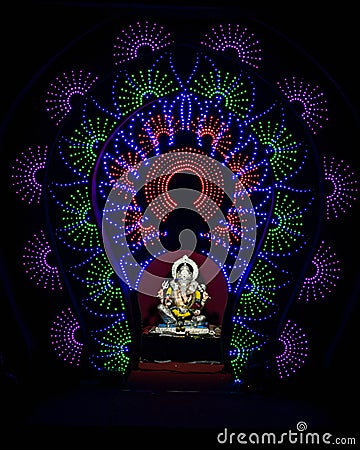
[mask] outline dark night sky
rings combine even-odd
[[[246,5],[233,6],[231,2],[172,2],[168,4],[160,2],[34,2],[30,1],[20,6],[12,2],[1,15],[2,69],[3,84],[6,88],[2,98],[2,107],[6,110],[19,92],[43,66],[73,39],[110,17],[118,15],[120,19],[132,17],[142,18],[152,16],[159,18],[180,19],[186,15],[200,21],[219,17],[230,18],[247,16],[256,20],[275,30],[302,47],[319,66],[323,67],[345,93],[357,109],[358,99],[356,61],[358,37],[357,32],[357,15],[353,7],[336,7],[313,8],[304,2],[297,4],[292,2],[287,6],[271,4],[255,6]]]

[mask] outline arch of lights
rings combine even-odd
[[[190,47],[178,42],[164,26],[144,21],[125,26],[116,37],[113,50],[115,71],[103,81],[95,74],[80,70],[65,71],[51,83],[46,95],[45,109],[60,130],[53,145],[32,147],[20,153],[13,165],[11,179],[14,190],[28,207],[44,201],[47,217],[44,226],[24,244],[23,263],[26,272],[38,287],[57,292],[70,285],[72,304],[60,306],[49,332],[51,345],[58,357],[71,366],[90,366],[96,370],[127,375],[138,355],[136,332],[141,326],[132,313],[140,279],[153,259],[172,254],[161,245],[164,234],[178,240],[166,226],[173,211],[181,207],[191,210],[197,214],[200,233],[192,223],[197,238],[195,251],[212,259],[226,280],[229,294],[229,323],[224,324],[224,346],[227,364],[235,381],[240,381],[251,356],[276,340],[282,351],[273,357],[273,367],[280,378],[286,378],[302,367],[311,351],[307,330],[290,315],[293,302],[309,303],[323,298],[335,288],[342,269],[332,246],[319,238],[319,222],[335,219],[350,208],[357,196],[358,186],[354,171],[343,161],[320,155],[312,139],[328,123],[326,99],[320,87],[296,76],[282,79],[272,86],[258,74],[262,59],[262,44],[247,27],[231,24],[218,24]],[[171,187],[173,182],[195,176],[200,190],[192,191],[191,207]],[[111,221],[111,232],[104,237],[123,246],[114,264],[103,235],[103,217]],[[176,56],[185,52],[192,53],[192,69],[184,71]],[[76,109],[70,104],[73,94],[83,97]],[[291,105],[299,101],[304,109],[300,117]],[[135,281],[130,279],[133,263],[139,267]],[[46,174],[41,184],[35,172],[45,169]],[[331,183],[334,192],[324,193],[324,182]],[[235,51],[236,59],[225,56],[227,48]],[[151,48],[150,54],[141,57],[141,47]],[[232,189],[225,184],[230,172]],[[138,182],[145,167],[147,177]],[[231,277],[235,265],[238,269],[236,277]]]

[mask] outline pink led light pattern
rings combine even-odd
[[[308,356],[309,347],[308,338],[301,328],[295,323],[289,320],[288,319],[281,334],[277,340],[282,343],[284,348],[282,353],[276,356],[276,363],[279,377],[282,379],[291,375],[299,370],[304,364]]]
[[[242,63],[246,64],[258,70],[261,59],[261,54],[262,50],[259,41],[255,38],[254,34],[250,33],[248,29],[237,24],[230,24],[224,25],[220,24],[219,26],[213,27],[209,33],[205,35],[204,39],[201,42],[202,45],[216,51],[224,51],[227,49],[233,49]]]
[[[172,174],[155,178],[154,174],[163,172],[161,166],[163,160],[154,163],[153,168],[150,172],[149,177],[150,182],[145,185],[145,194],[153,212],[160,220],[178,206],[169,193],[169,184],[173,176],[178,173],[187,173],[197,175],[201,184],[201,193],[194,202],[195,208],[206,221],[215,214],[216,210],[215,205],[220,205],[224,195],[224,191],[218,187],[222,187],[224,183],[222,177],[215,164],[208,163],[207,168],[201,163],[197,164],[193,154],[196,150],[187,147],[180,152],[175,151],[173,161],[170,159],[166,161],[168,166],[166,170]],[[214,182],[209,181],[214,179]],[[210,198],[213,202],[209,201]]]
[[[143,214],[140,207],[138,207],[136,203],[136,198],[129,206],[126,214],[125,223],[126,223],[125,228],[125,232],[129,240],[136,245],[140,245],[142,239],[141,226],[141,222],[143,218]]]
[[[119,65],[137,58],[139,51],[142,47],[149,47],[153,52],[159,50],[172,44],[173,41],[170,33],[166,32],[163,26],[158,25],[155,23],[146,22],[142,23],[138,22],[123,29],[120,35],[116,37],[116,42],[114,45],[114,57],[115,65]]]
[[[22,259],[24,268],[26,273],[32,281],[34,281],[37,286],[46,289],[57,290],[61,290],[62,288],[59,271],[57,267],[50,263],[50,260],[52,256],[52,251],[43,231],[42,229],[38,234],[34,234],[31,240],[28,240],[25,246]]]
[[[51,119],[55,121],[56,125],[59,125],[70,112],[73,108],[72,101],[74,95],[85,96],[99,78],[90,73],[87,73],[81,70],[77,71],[73,70],[68,73],[64,73],[55,79],[55,81],[51,83],[45,100],[46,104],[46,110],[50,115]]]
[[[239,179],[237,190],[238,193],[242,192],[244,189],[248,192],[251,192],[252,190],[256,190],[256,186],[260,185],[261,177],[260,167],[251,160],[249,155],[244,155],[241,153],[230,156],[232,157],[228,159],[227,165],[230,169]]]
[[[127,174],[131,174],[142,161],[138,153],[133,153],[129,152],[120,155],[114,159],[105,162],[108,164],[105,168],[109,174],[110,184],[112,185],[121,177]],[[127,181],[130,183],[130,180]]]
[[[20,196],[23,201],[29,204],[39,204],[42,196],[43,186],[39,175],[45,167],[48,147],[46,146],[38,146],[36,147],[30,147],[26,152],[22,152],[18,158],[16,159],[12,169],[11,181],[16,193]]]
[[[324,178],[328,183],[331,188],[331,192],[326,195],[326,216],[327,220],[337,219],[338,218],[349,210],[357,199],[359,188],[358,180],[348,164],[347,164],[342,160],[338,161],[333,157],[326,155],[323,157],[324,173]]]
[[[80,329],[80,326],[71,309],[67,308],[58,315],[54,321],[50,329],[50,342],[56,353],[61,359],[72,366],[79,367],[84,347],[83,343],[79,342],[76,336]]]
[[[232,144],[232,137],[229,129],[227,124],[221,121],[218,117],[210,116],[203,116],[192,123],[192,125],[199,138],[201,138],[208,135],[211,139],[211,145],[212,149],[220,154],[225,158],[227,155]]]
[[[335,253],[329,245],[327,245],[322,241],[311,262],[311,267],[312,273],[305,278],[298,296],[298,300],[307,302],[312,301],[317,301],[325,298],[329,294],[333,292],[340,277],[341,271],[340,263]]]
[[[231,208],[226,216],[226,220],[212,230],[212,233],[204,233],[203,236],[208,238],[213,241],[217,245],[228,246],[228,240],[230,245],[240,242],[241,238],[245,236],[241,228],[242,224],[239,217],[239,212],[235,208]]]
[[[135,247],[140,247],[143,243],[145,246],[154,244],[154,240],[159,241],[161,235],[165,237],[166,233],[162,232],[155,228],[155,226],[151,224],[147,226],[146,223],[147,219],[143,215],[142,209],[137,204],[136,198],[134,198],[128,208],[125,219],[125,234],[129,242]]]
[[[158,114],[155,116],[153,116],[145,123],[143,128],[139,134],[139,143],[141,147],[146,155],[152,151],[159,149],[160,141],[160,136],[166,136],[171,139],[172,139],[176,132],[180,130],[181,125],[179,120],[176,120],[171,116],[164,114]]]
[[[328,116],[327,101],[323,93],[318,86],[297,78],[294,76],[290,78],[286,78],[281,81],[278,81],[277,84],[280,90],[291,103],[297,104],[301,109],[299,112],[303,120],[314,135],[318,133],[323,127],[328,120]]]

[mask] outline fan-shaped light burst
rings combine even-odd
[[[225,25],[221,24],[212,28],[210,32],[206,34],[201,42],[202,45],[216,51],[224,51],[228,49],[233,49],[240,61],[245,64],[258,70],[261,59],[262,50],[260,42],[256,38],[248,29],[237,24],[227,24]]]
[[[307,302],[320,300],[324,298],[329,294],[333,292],[340,277],[341,273],[340,261],[338,259],[336,254],[331,247],[322,241],[311,262],[311,264],[308,270],[308,274],[304,280],[298,295],[298,300]]]
[[[174,135],[180,128],[180,121],[176,120],[172,117],[168,115],[164,114],[158,114],[155,116],[151,116],[148,121],[144,124],[143,128],[139,133],[139,143],[145,154],[149,154],[153,150],[158,150],[160,143],[160,136],[166,136],[171,139]]]
[[[319,86],[293,76],[277,82],[278,87],[288,100],[297,107],[298,111],[305,123],[314,135],[318,133],[323,127],[328,120],[328,115],[327,100],[324,94],[320,89]]]
[[[300,147],[296,140],[288,129],[284,125],[283,120],[279,121],[274,120],[265,116],[250,125],[252,130],[261,142],[264,145],[268,146],[268,150],[271,167],[275,178],[278,181],[283,179],[296,169],[298,169],[302,159],[304,158],[303,148],[300,153]],[[282,111],[280,111],[283,116]]]
[[[32,281],[34,281],[36,285],[45,289],[50,289],[53,291],[58,289],[62,290],[62,285],[58,268],[54,264],[52,260],[52,250],[42,229],[40,232],[34,235],[26,244],[24,250],[22,259],[24,268],[26,273]]]
[[[324,178],[328,183],[328,187],[332,190],[326,194],[326,216],[327,220],[337,219],[338,218],[349,210],[357,199],[359,190],[359,181],[349,165],[342,160],[338,160],[331,156],[326,155],[323,157],[324,173]]]
[[[98,370],[106,370],[110,372],[117,372],[124,373],[128,370],[130,346],[132,342],[131,334],[128,326],[128,322],[122,319],[121,319],[105,328],[96,330],[92,333],[92,337],[94,340],[94,344],[100,348],[97,354],[92,355],[92,365]]]
[[[243,228],[245,222],[246,227],[246,214],[243,214],[243,212],[235,207],[231,207],[228,211],[226,218],[226,222],[227,228],[230,232],[230,241],[231,245],[232,245],[241,241],[241,239],[245,239],[245,234]]]
[[[70,307],[58,314],[53,322],[50,329],[50,343],[58,357],[72,366],[79,367],[84,348],[84,344],[79,341],[80,324],[74,315]]]
[[[222,122],[218,117],[210,116],[197,117],[197,119],[191,123],[194,131],[198,136],[199,145],[202,146],[201,138],[206,136],[210,137],[211,141],[211,146],[213,150],[211,153],[211,157],[216,152],[220,153],[225,159],[232,144],[232,137],[228,127],[226,123]]]
[[[272,314],[277,307],[275,300],[276,300],[276,293],[279,289],[278,280],[275,279],[275,272],[273,268],[263,260],[258,260],[250,274],[248,279],[245,284],[238,302],[236,314],[233,319],[236,323],[239,317],[243,321],[249,319],[251,320],[256,319],[260,320]]]
[[[141,225],[143,217],[143,213],[140,207],[136,203],[136,198],[131,204],[130,204],[126,213],[125,224],[125,233],[128,238],[135,246],[140,244],[142,240]]]
[[[63,207],[60,213],[60,218],[62,222],[62,227],[58,230],[59,235],[64,236],[64,240],[73,246],[74,249],[89,248],[101,248],[101,242],[97,230],[97,225],[92,213],[91,198],[86,188],[78,189],[76,195],[70,194],[67,200],[64,201]]]
[[[148,69],[140,70],[135,73],[128,73],[120,80],[117,83],[120,87],[117,100],[119,109],[126,115],[152,100],[171,94],[178,90],[178,86],[177,83],[168,73],[160,71],[155,65]]]
[[[90,73],[80,70],[71,70],[70,72],[64,73],[56,78],[54,82],[51,83],[46,95],[46,110],[50,115],[51,119],[55,121],[56,125],[59,125],[70,112],[72,110],[75,96],[84,96],[91,89],[98,79],[98,77]]]
[[[242,216],[242,210],[238,211],[235,207],[231,207],[228,211],[226,216],[226,220],[221,220],[219,224],[213,228],[212,232],[203,233],[199,236],[205,237],[212,241],[217,245],[221,245],[228,248],[236,243],[238,243],[245,238],[243,228],[244,224],[238,215]],[[246,218],[243,218],[243,222],[246,222]]]
[[[143,246],[153,245],[155,240],[159,242],[160,236],[165,236],[166,232],[160,232],[153,224],[146,225],[148,218],[144,217],[142,209],[137,203],[136,197],[134,197],[128,207],[124,219],[123,217],[124,225],[124,229],[122,226],[118,228],[122,230],[122,235],[126,236],[127,241],[130,243],[132,248],[138,249]]]
[[[130,179],[136,177],[137,169],[141,162],[145,160],[146,156],[139,146],[138,146],[131,140],[127,140],[119,131],[114,139],[114,145],[109,152],[102,153],[102,167],[103,171],[98,183],[99,187],[99,191],[104,199],[106,199],[110,190],[121,177],[123,181],[129,188],[134,186],[134,182]],[[130,197],[134,194],[129,190],[128,194]]]
[[[74,130],[71,136],[69,136],[61,142],[61,151],[62,157],[69,161],[74,168],[80,173],[89,175],[92,171],[98,155],[99,147],[104,144],[109,135],[114,130],[115,122],[107,117],[98,117],[93,120],[89,118],[83,121],[78,128]]]
[[[136,24],[132,24],[122,30],[120,35],[116,37],[116,42],[114,45],[114,57],[115,65],[119,65],[137,58],[139,55],[139,50],[143,48],[150,48],[153,52],[166,47],[172,44],[173,40],[170,33],[166,31],[164,27],[155,23],[150,23],[146,21],[144,22],[137,22]]]
[[[248,78],[242,74],[225,72],[219,69],[215,70],[215,69],[205,74],[201,74],[199,78],[195,78],[190,86],[191,91],[197,94],[206,96],[213,99],[222,100],[226,108],[243,118],[244,118],[252,107],[253,95],[253,90],[250,82]]]
[[[289,320],[286,323],[282,332],[278,339],[283,346],[283,350],[281,354],[276,356],[276,362],[278,374],[281,379],[289,376],[298,371],[304,364],[307,358],[308,358],[309,346],[308,338],[301,328],[295,323]]]
[[[250,356],[255,350],[259,350],[262,346],[264,342],[264,336],[253,330],[242,323],[234,321],[234,328],[237,333],[233,333],[230,345],[231,347],[229,354],[233,368],[234,374],[241,374],[243,370],[247,363]]]
[[[275,198],[275,202],[273,214],[271,221],[264,243],[264,253],[283,255],[286,254],[290,251],[294,251],[298,250],[299,246],[304,244],[305,238],[303,231],[303,207],[297,204],[294,199],[291,198],[289,194],[277,192]]]
[[[122,291],[119,285],[118,278],[104,252],[98,252],[80,265],[72,268],[74,275],[82,284],[88,295],[83,301],[84,307],[93,314],[106,317],[119,315],[125,308]]]
[[[108,174],[109,180],[110,185],[112,185],[121,177],[126,173],[130,174],[136,170],[136,167],[140,165],[141,161],[141,157],[138,152],[129,152],[121,151],[123,152],[115,155],[110,154],[106,154],[103,159],[104,161],[104,171]]]
[[[237,153],[228,158],[227,165],[232,172],[238,177],[239,181],[237,189],[237,192],[241,192],[244,188],[250,195],[251,190],[256,190],[256,186],[260,185],[261,178],[263,174],[260,172],[264,172],[266,168],[261,167],[255,163],[249,155],[245,155],[241,153]]]
[[[36,147],[30,147],[26,152],[22,152],[16,159],[12,169],[11,181],[16,193],[20,196],[23,201],[29,204],[39,204],[40,202],[43,190],[43,184],[41,181],[41,173],[46,165],[48,146],[38,146]]]

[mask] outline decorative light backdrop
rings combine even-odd
[[[138,359],[141,319],[136,317],[136,299],[140,281],[152,261],[172,254],[163,244],[164,237],[176,243],[179,239],[166,224],[178,208],[194,212],[187,226],[197,235],[196,248],[182,249],[203,254],[215,262],[227,282],[229,297],[223,330],[224,361],[236,382],[241,380],[254,355],[264,350],[271,371],[281,380],[300,372],[309,361],[316,334],[316,316],[302,324],[304,316],[315,314],[310,305],[323,301],[335,291],[343,270],[334,244],[325,240],[327,223],[334,223],[350,211],[358,196],[358,185],[356,173],[345,160],[339,160],[319,144],[317,137],[337,124],[332,123],[325,89],[299,71],[289,76],[270,71],[266,64],[270,52],[283,51],[267,44],[268,29],[248,19],[243,22],[206,24],[184,38],[175,27],[147,20],[117,24],[115,19],[99,33],[107,38],[96,43],[108,57],[106,74],[102,70],[104,60],[92,61],[92,69],[81,68],[82,52],[77,53],[74,61],[52,78],[47,74],[39,102],[45,114],[41,124],[48,141],[44,143],[40,132],[39,142],[19,149],[10,171],[9,178],[13,193],[25,208],[42,207],[37,231],[19,236],[24,272],[36,288],[46,290],[49,299],[48,340],[53,353],[66,365],[126,376]],[[190,205],[176,196],[174,186],[192,190]],[[109,250],[121,246],[120,257],[113,261]],[[84,49],[88,43],[89,36],[81,41]],[[104,221],[110,226],[104,236]],[[146,170],[146,178],[141,180],[142,170]],[[228,172],[233,186],[228,187]],[[133,266],[138,266],[135,279]]]

